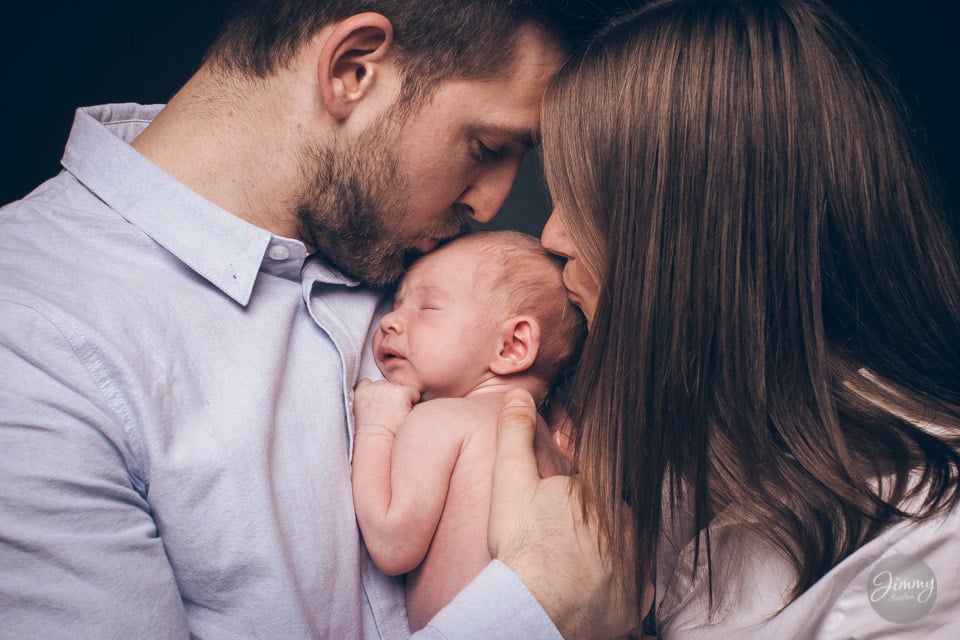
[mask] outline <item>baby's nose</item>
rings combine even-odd
[[[390,312],[383,316],[380,322],[381,330],[386,333],[392,332],[396,334],[402,333],[402,325],[398,316],[395,312]]]

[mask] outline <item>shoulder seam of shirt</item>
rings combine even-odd
[[[114,419],[128,439],[128,443],[141,468],[127,470],[136,483],[136,488],[141,491],[146,491],[148,477],[147,460],[143,444],[137,436],[135,430],[131,428],[132,419],[128,412],[116,400],[118,394],[111,378],[102,371],[102,365],[97,357],[96,349],[89,345],[84,333],[78,328],[67,326],[71,324],[60,314],[48,313],[34,305],[0,295],[0,302],[30,310],[47,323],[62,336],[65,342],[76,356],[78,361],[89,374],[94,384],[100,391],[106,404],[112,409]],[[61,322],[57,321],[53,316],[60,316]]]

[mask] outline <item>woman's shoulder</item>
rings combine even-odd
[[[662,637],[707,638],[744,637],[825,638],[886,636],[936,638],[960,638],[960,552],[960,508],[920,521],[905,521],[892,526],[842,561],[804,593],[784,608],[794,576],[792,568],[786,560],[746,525],[731,523],[712,528],[711,534],[715,555],[713,580],[717,601],[711,618],[704,574],[700,581],[682,578],[691,575],[682,555],[693,550],[691,545],[683,550],[678,568],[663,597],[658,597],[658,614]]]
[[[761,536],[757,534],[754,526],[731,521],[718,521],[711,526],[709,532],[712,559],[708,573],[707,564],[701,554],[699,567],[694,574],[694,559],[697,552],[696,541],[692,538],[682,545],[668,535],[661,536],[658,563],[656,613],[661,637],[706,638],[736,637],[726,634],[750,628],[768,619],[785,605],[796,574],[791,564]],[[706,554],[706,535],[701,533],[699,553]],[[710,588],[711,582],[713,586],[712,602]]]
[[[904,521],[892,526],[841,562],[777,616],[782,619],[773,628],[784,631],[809,629],[813,638],[858,637],[960,638],[960,550],[960,508],[956,507],[943,513],[920,521]]]

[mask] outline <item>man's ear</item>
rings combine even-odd
[[[521,315],[512,318],[503,323],[500,338],[498,352],[491,363],[490,368],[496,375],[506,375],[521,372],[530,368],[535,361],[539,352],[540,340],[540,329],[538,321],[533,317]]]
[[[322,47],[317,70],[322,99],[327,112],[337,120],[342,120],[350,114],[357,102],[367,94],[376,83],[382,65],[387,58],[393,42],[393,31],[391,22],[383,15],[371,11],[350,16],[338,23]]]

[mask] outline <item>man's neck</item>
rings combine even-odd
[[[280,82],[239,80],[226,82],[204,67],[187,83],[133,143],[133,147],[171,175],[202,196],[227,211],[277,235],[298,238],[296,213],[291,210],[303,178],[299,169],[297,141],[290,140],[286,106]]]

